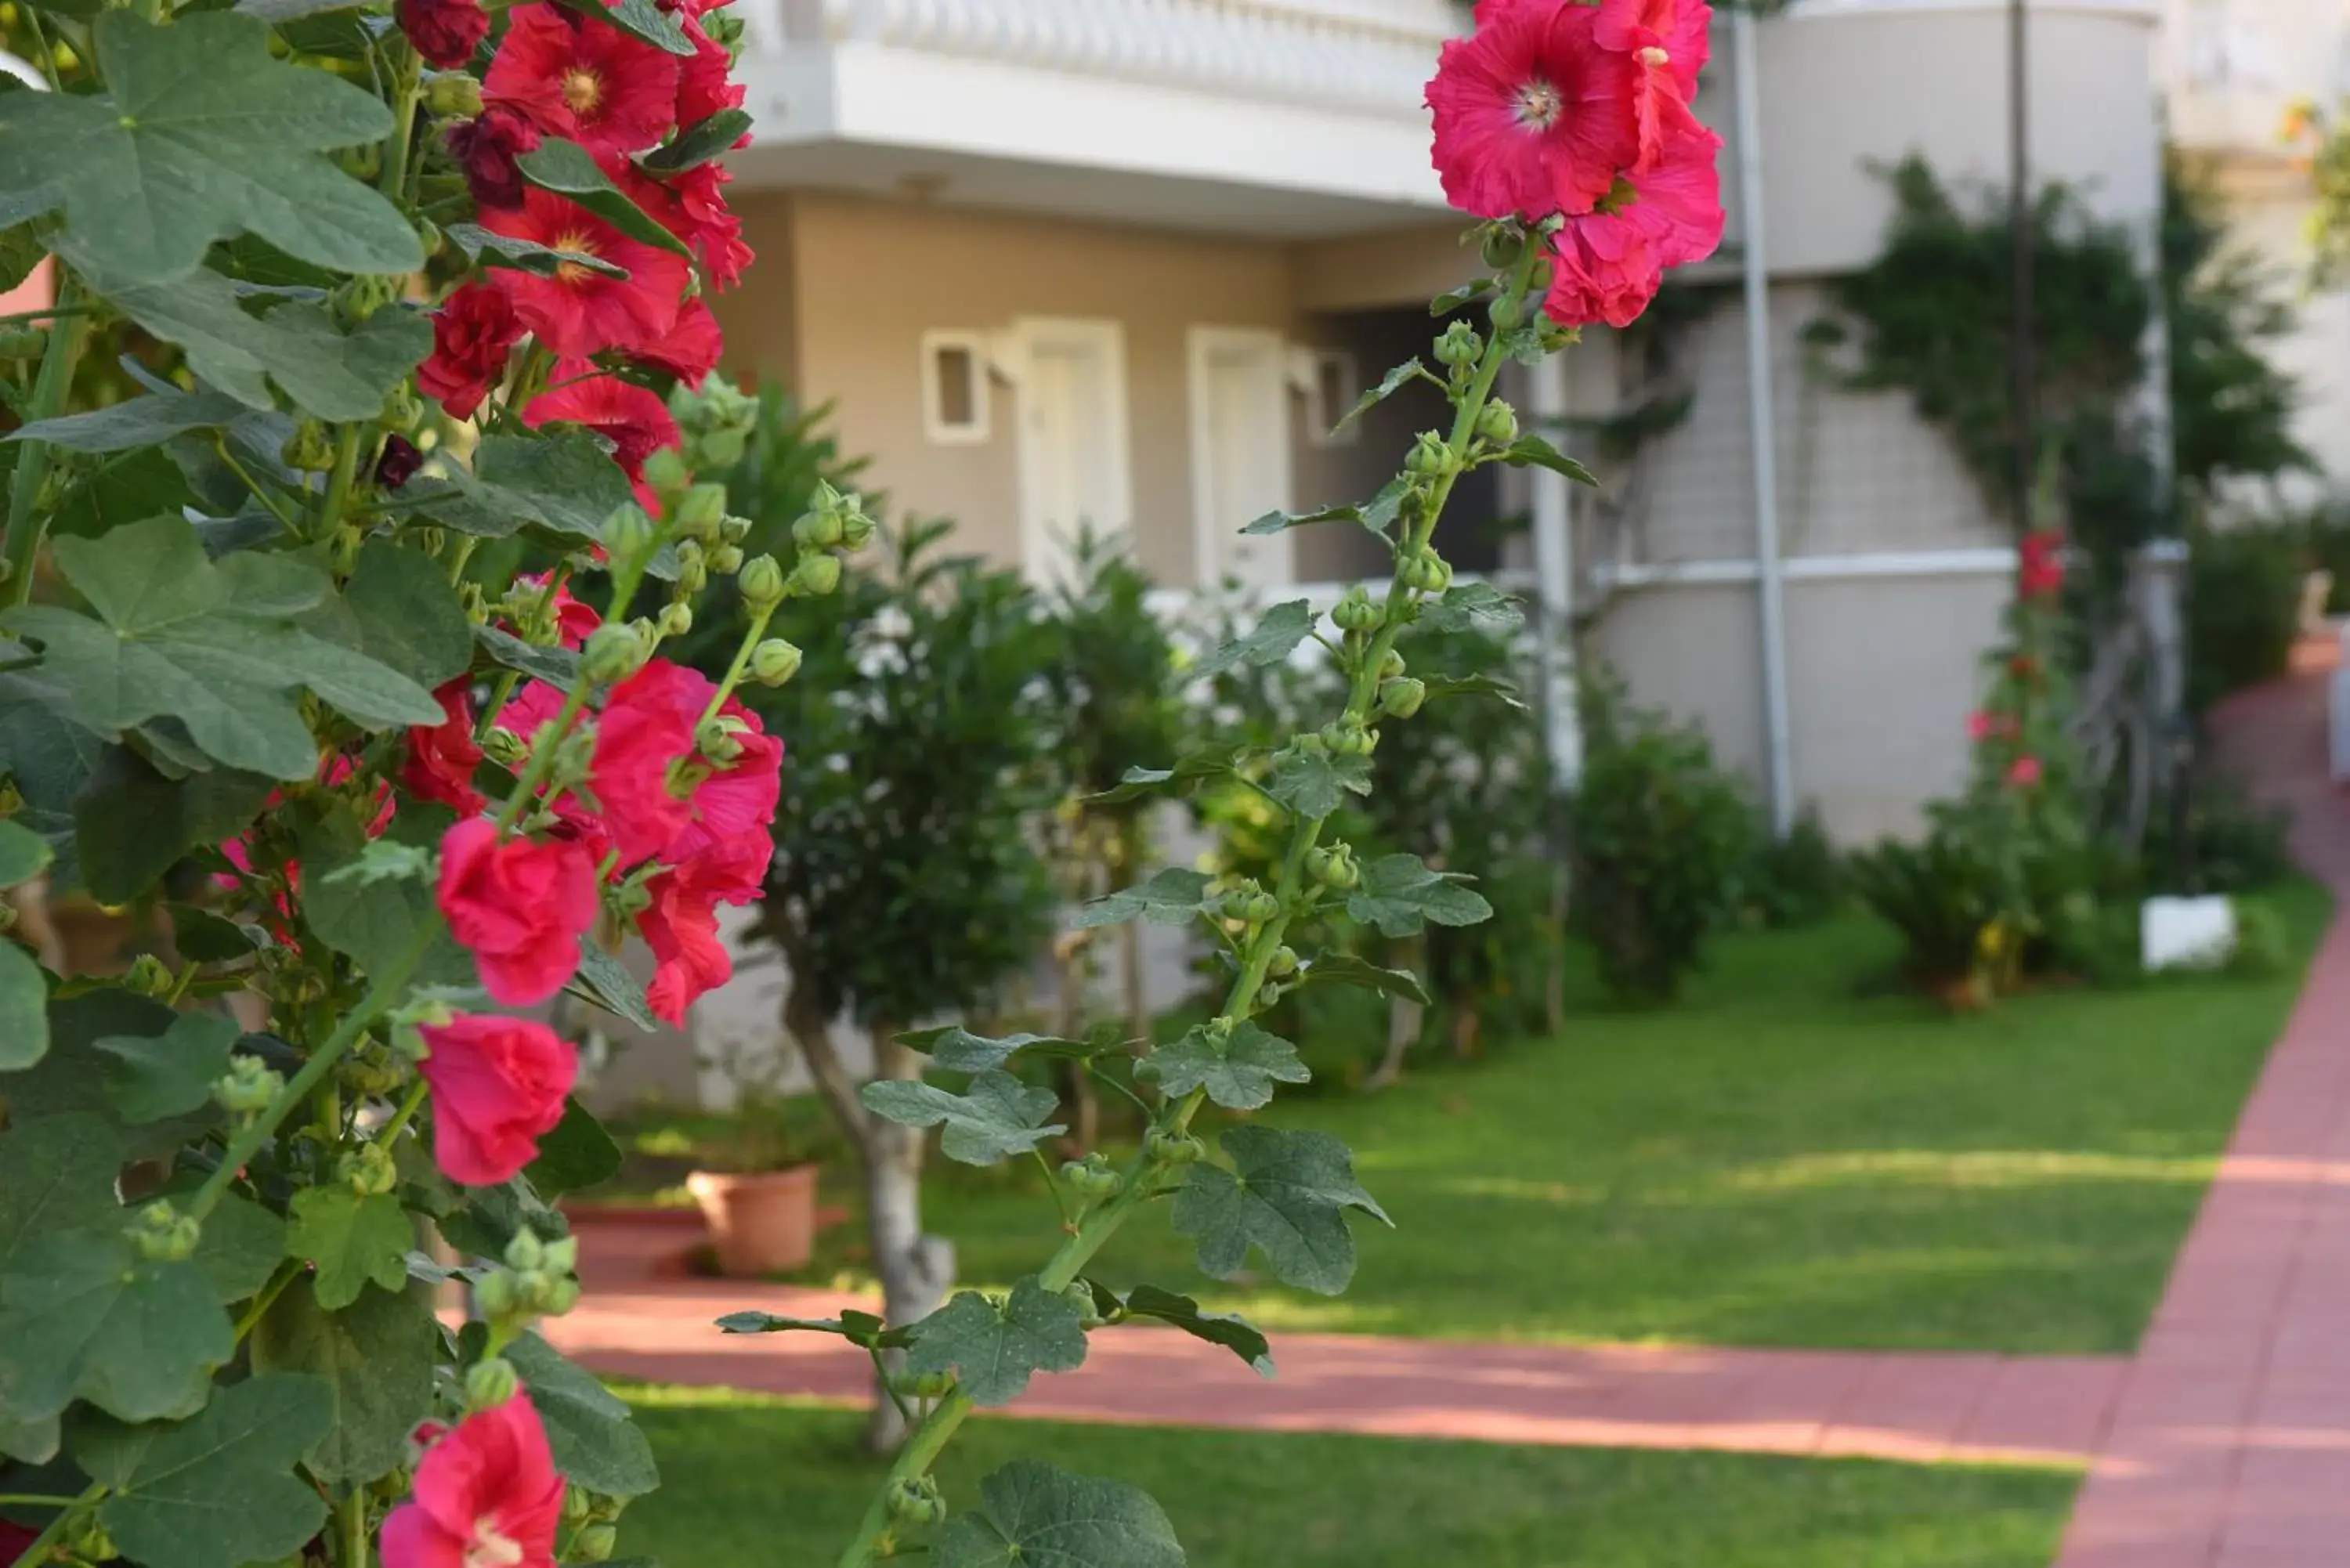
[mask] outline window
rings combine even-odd
[[[1359,440],[1359,424],[1334,433],[1334,427],[1352,410],[1362,393],[1359,366],[1355,355],[1342,350],[1312,349],[1303,350],[1303,389],[1306,398],[1306,440],[1310,446],[1322,448],[1352,445]]]
[[[925,334],[921,345],[925,431],[931,443],[954,445],[984,443],[990,437],[988,368],[984,342],[978,333],[937,331]]]

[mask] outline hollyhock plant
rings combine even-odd
[[[523,327],[507,295],[496,286],[472,283],[453,293],[432,315],[434,349],[417,372],[421,389],[439,400],[452,418],[471,418],[505,369],[509,354],[523,334]]]
[[[1601,322],[1620,328],[1638,317],[1654,297],[1667,268],[1703,259],[1719,246],[1725,222],[1719,196],[1718,135],[1694,125],[1669,142],[1663,161],[1648,172],[1627,177],[1601,210],[1565,221],[1554,241],[1555,281],[1544,308],[1563,326]]]
[[[565,1493],[564,1479],[556,1469],[542,1422],[527,1395],[520,1394],[473,1414],[433,1438],[416,1468],[412,1497],[389,1515],[382,1528],[382,1568],[554,1568]]]
[[[691,268],[684,257],[625,234],[568,198],[535,187],[525,190],[519,206],[484,213],[484,226],[498,234],[612,263],[627,275],[618,277],[573,264],[559,265],[550,276],[507,269],[495,274],[495,286],[506,296],[519,322],[560,358],[585,360],[609,350],[636,351],[657,346],[675,327]]]
[[[1626,53],[1601,47],[1597,38],[1597,6],[1527,4],[1496,8],[1471,37],[1447,42],[1426,99],[1435,117],[1434,162],[1449,201],[1465,211],[1489,218],[1588,213],[1639,157],[1639,63]]]
[[[596,865],[579,845],[567,841],[502,837],[496,825],[482,817],[458,823],[442,840],[438,904],[455,939],[473,954],[484,989],[503,1006],[530,1006],[551,998],[576,973],[580,959],[578,941],[595,924],[599,909]]]
[[[2020,548],[2019,591],[2027,598],[2053,597],[2062,592],[2064,577],[2064,545],[2061,535],[2051,530],[2037,530],[2025,534]]]
[[[551,0],[532,0],[509,11],[510,24],[483,84],[487,100],[520,110],[544,132],[574,140],[599,154],[628,155],[651,148],[677,125],[680,67],[677,57],[641,42],[617,28],[598,26]]]
[[[733,960],[719,935],[716,909],[723,904],[742,905],[755,901],[769,855],[763,837],[749,851],[699,856],[650,879],[645,888],[652,901],[637,917],[637,928],[654,954],[658,968],[646,997],[654,1014],[675,1027],[684,1028],[687,1013],[696,1000],[732,978]]]
[[[574,597],[567,586],[556,586],[546,609],[551,614],[558,644],[574,651],[583,647],[589,637],[602,625],[602,617],[593,607]],[[534,603],[546,595],[553,574],[543,573],[516,578],[516,587]]]
[[[690,821],[691,807],[682,790],[671,788],[677,768],[696,756],[696,731],[710,683],[697,673],[658,659],[615,688],[598,723],[588,783],[624,864],[633,864],[658,856]]]
[[[2041,783],[2043,774],[2043,764],[2036,756],[2026,755],[2017,759],[2010,767],[2006,774],[2006,782],[2012,787],[2020,790],[2033,788]]]
[[[643,482],[645,463],[655,452],[678,445],[681,433],[665,401],[656,394],[581,361],[565,360],[555,365],[553,388],[532,400],[522,411],[525,423],[534,430],[567,422],[592,431],[611,443],[615,460],[637,486],[639,498],[649,512],[658,510],[658,499]]]
[[[526,185],[517,160],[541,146],[542,137],[536,125],[518,109],[489,103],[478,117],[452,125],[445,134],[445,144],[463,172],[475,202],[484,209],[511,209],[522,204]]]
[[[536,1021],[490,1014],[457,1014],[444,1023],[419,1025],[419,1033],[429,1052],[419,1068],[432,1095],[435,1165],[452,1180],[465,1186],[490,1186],[510,1180],[538,1156],[538,1142],[561,1121],[578,1067],[576,1049]]]
[[[462,818],[478,815],[487,803],[473,782],[484,756],[473,735],[473,717],[468,693],[469,682],[462,678],[445,684],[435,694],[446,716],[439,726],[413,728],[410,731],[409,753],[400,774],[400,782],[415,798],[453,807]]]
[[[701,164],[666,183],[667,202],[650,209],[693,249],[714,286],[722,289],[733,286],[754,258],[752,251],[741,239],[742,222],[725,202],[724,189],[733,176],[722,163],[712,161]]]
[[[697,296],[683,302],[675,326],[666,338],[639,353],[639,361],[672,376],[686,386],[698,386],[716,368],[723,348],[723,334],[714,314],[704,301]]]
[[[399,0],[395,9],[397,24],[421,57],[442,69],[458,69],[468,64],[491,30],[491,18],[478,0]]]

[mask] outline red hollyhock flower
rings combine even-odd
[[[446,717],[442,724],[430,728],[419,727],[410,730],[408,755],[400,774],[401,782],[417,799],[452,805],[463,818],[477,815],[487,804],[473,781],[484,754],[473,738],[468,678],[461,677],[443,685],[436,693]]]
[[[564,1478],[556,1470],[542,1423],[527,1396],[519,1394],[501,1405],[469,1416],[432,1441],[417,1467],[411,1500],[393,1511],[381,1527],[383,1568],[552,1568],[565,1492]]]
[[[654,146],[675,126],[680,71],[677,57],[608,26],[592,23],[546,0],[535,0],[510,11],[510,25],[483,83],[487,99],[518,108],[546,132],[576,140],[595,153],[625,156]]]
[[[562,646],[576,650],[583,648],[587,640],[603,624],[601,615],[591,607],[575,598],[566,587],[557,587],[551,606],[556,635]],[[535,598],[546,592],[549,573],[518,577],[515,586]]]
[[[637,916],[638,929],[657,959],[656,975],[647,990],[648,1003],[656,1015],[681,1029],[692,1002],[732,978],[731,957],[718,933],[716,909],[722,904],[743,905],[757,900],[770,853],[764,832],[755,836],[692,858],[647,881],[652,903]]]
[[[1572,222],[1553,242],[1554,281],[1544,304],[1547,314],[1564,326],[1600,323],[1621,328],[1637,319],[1651,303],[1662,282],[1662,269],[1649,246],[1621,216],[1609,215]]]
[[[611,855],[611,836],[601,816],[573,793],[567,792],[549,804],[557,820],[546,833],[548,838],[577,845],[591,864],[601,867]],[[565,704],[565,694],[545,682],[532,681],[524,685],[499,712],[495,726],[527,742],[558,717]]]
[[[2017,759],[2008,771],[2005,781],[2010,786],[2021,791],[2038,786],[2043,776],[2043,766],[2037,757],[2027,755]]]
[[[435,1165],[452,1180],[466,1186],[492,1186],[509,1180],[537,1157],[537,1141],[559,1124],[578,1067],[576,1049],[536,1021],[490,1014],[460,1014],[444,1025],[422,1025],[418,1030],[430,1053],[419,1067],[432,1094]]]
[[[471,283],[459,289],[433,313],[434,349],[418,370],[419,387],[440,400],[452,418],[470,418],[504,371],[509,353],[524,328],[506,295],[495,286]]]
[[[695,16],[689,15],[681,18],[682,28],[696,48],[694,54],[684,58],[680,67],[675,118],[681,127],[691,126],[723,110],[739,108],[746,96],[743,85],[729,80],[733,62],[725,48],[709,37]],[[735,143],[739,147],[749,143],[748,132]]]
[[[679,378],[686,386],[698,388],[717,365],[723,352],[723,338],[718,321],[707,304],[697,296],[683,303],[675,329],[657,347],[641,351],[638,358]]]
[[[599,911],[596,865],[581,844],[564,840],[500,839],[495,824],[477,816],[458,824],[444,836],[438,900],[454,937],[473,954],[484,987],[502,1006],[531,1006],[550,998],[572,978],[579,962],[578,938],[593,927]]]
[[[1587,213],[1638,159],[1639,63],[1630,56],[1600,47],[1596,36],[1597,10],[1590,5],[1534,4],[1499,6],[1491,22],[1470,38],[1447,42],[1426,98],[1434,117],[1434,162],[1449,201],[1473,214],[1492,218]]]
[[[663,400],[656,394],[581,361],[564,360],[555,366],[553,389],[533,399],[524,410],[524,422],[534,429],[558,422],[577,423],[611,441],[616,460],[637,486],[639,499],[649,512],[658,512],[659,500],[641,481],[645,462],[654,452],[680,444],[681,432]]]
[[[478,0],[397,0],[396,17],[400,27],[422,58],[442,69],[458,69],[467,65],[491,29],[491,18]]]
[[[402,488],[421,469],[423,460],[421,452],[407,438],[396,434],[387,435],[374,468],[373,482],[385,489],[397,490]]]
[[[1595,34],[1601,47],[1630,55],[1639,67],[1636,97],[1640,153],[1637,167],[1653,166],[1670,138],[1698,124],[1689,106],[1709,49],[1710,8],[1699,0],[1602,0]]]
[[[2028,600],[2053,597],[2061,592],[2065,576],[2062,536],[2051,530],[2036,530],[2025,535],[2022,542],[2018,592]]]
[[[1568,220],[1554,240],[1554,283],[1544,307],[1560,324],[1573,326],[1601,322],[1621,328],[1638,317],[1654,297],[1666,267],[1701,259],[1718,247],[1723,228],[1717,163],[1720,138],[1695,124],[1668,143],[1666,159],[1648,173],[1627,177],[1618,207],[1613,198],[1604,210]]]
[[[714,160],[694,167],[664,184],[645,179],[640,184],[653,186],[650,193],[636,186],[628,187],[635,199],[695,251],[714,288],[732,288],[755,256],[751,248],[742,241],[742,220],[725,203],[724,188],[734,176]]]
[[[536,150],[542,141],[537,127],[519,110],[504,105],[489,104],[476,119],[452,126],[443,138],[452,155],[462,167],[475,202],[481,208],[510,208],[521,205],[526,183],[518,167],[519,157]]]
[[[495,285],[510,298],[517,319],[560,357],[585,359],[610,349],[632,351],[656,347],[674,327],[691,269],[683,256],[629,237],[567,198],[534,187],[525,191],[519,207],[482,213],[483,226],[505,236],[529,240],[554,249],[592,255],[624,268],[628,275],[619,279],[568,263],[546,278],[512,269],[499,272]]]
[[[588,783],[625,866],[660,855],[691,819],[691,799],[671,788],[674,765],[697,759],[696,729],[713,686],[699,673],[658,658],[613,689],[598,722]]]

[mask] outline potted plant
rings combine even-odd
[[[705,1217],[719,1272],[733,1278],[761,1277],[804,1268],[812,1259],[817,1227],[817,1192],[821,1166],[815,1142],[821,1114],[795,1098],[762,1087],[743,1094],[727,1133],[703,1147],[706,1167],[690,1171],[685,1184]]]

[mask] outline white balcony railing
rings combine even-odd
[[[796,47],[859,43],[1216,94],[1379,114],[1419,116],[1421,91],[1442,39],[1466,27],[1467,6],[1450,0],[771,0],[754,30],[754,47],[788,54]]]

